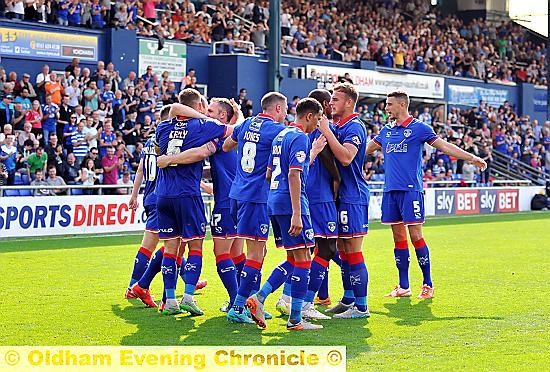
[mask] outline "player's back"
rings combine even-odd
[[[310,156],[309,157],[310,145],[309,139],[305,133],[299,129],[294,127],[289,127],[280,132],[273,142],[269,162],[269,166],[271,170],[271,178],[268,199],[268,208],[270,215],[292,215],[292,209],[289,182],[289,170],[294,169],[301,170],[300,174],[301,184],[301,192],[300,199],[302,215],[309,215],[309,205],[306,190],[306,183],[308,176]]]
[[[310,204],[316,204],[320,203],[333,202],[334,198],[332,192],[332,177],[322,162],[319,156],[317,156],[313,163],[309,167],[309,172],[307,180],[306,189],[307,196]],[[317,127],[313,132],[308,135],[311,145],[316,138],[317,138],[322,134]]]
[[[361,120],[357,117],[357,113],[336,123],[336,136],[341,144],[349,143],[355,146],[358,150],[356,156],[348,166],[343,165],[337,161],[337,165],[341,176],[341,183],[339,189],[339,197],[341,202],[366,205],[369,203],[370,195],[366,182],[363,176],[363,164],[365,164],[367,136],[365,127]]]
[[[156,196],[155,192],[157,173],[157,155],[155,150],[154,141],[150,137],[145,144],[140,155],[143,162],[143,178],[145,182],[144,192],[143,197],[143,205],[156,205]]]
[[[210,171],[213,183],[214,199],[216,207],[221,208],[230,208],[230,202],[229,195],[233,181],[235,178],[236,169],[238,161],[237,151],[223,152],[222,147],[224,142],[223,140],[216,143],[217,152],[210,157],[211,170]]]
[[[214,120],[208,119],[189,119],[177,117],[160,123],[156,131],[156,140],[161,154],[174,155],[189,149],[202,146],[204,144],[217,138],[223,138],[225,134],[226,126]],[[158,170],[156,187],[155,192],[158,197],[201,196],[200,183],[202,177],[203,161],[191,164],[181,165],[181,164],[169,166]]]
[[[405,191],[422,191],[422,157],[425,142],[432,143],[438,138],[431,126],[411,117],[401,125],[385,125],[380,132],[374,139],[381,147],[384,153],[385,171],[385,176],[384,191],[400,190]]]
[[[235,178],[231,188],[230,197],[235,200],[259,203],[266,203],[269,185],[265,177],[268,162],[271,151],[271,146],[274,139],[286,126],[274,120],[274,118],[265,114],[260,114],[257,116],[246,120],[241,124],[236,126],[231,137],[238,142],[238,159]]]

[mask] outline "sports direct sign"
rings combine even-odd
[[[128,207],[129,195],[118,196],[110,195],[101,196],[31,197],[6,197],[0,198],[0,238],[61,235],[139,231],[145,229],[145,213],[140,201],[140,207],[135,211]]]

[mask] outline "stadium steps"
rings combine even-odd
[[[490,166],[490,175],[495,178],[501,180],[529,180],[534,185],[544,186],[546,182],[550,179],[550,175],[534,168],[529,165],[511,157],[496,151],[492,151],[493,161]]]

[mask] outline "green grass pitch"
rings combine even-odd
[[[332,320],[324,322],[325,329],[318,332],[286,332],[285,319],[275,317],[263,331],[254,326],[229,324],[218,309],[227,298],[216,273],[211,240],[205,240],[203,278],[208,279],[210,285],[195,297],[207,315],[193,318],[189,316],[167,317],[145,307],[138,301],[125,301],[123,296],[131,271],[131,267],[141,236],[57,238],[0,241],[0,345],[346,345],[349,371],[410,369],[523,370],[548,370],[550,366],[550,302],[548,298],[550,278],[550,213],[538,213],[433,219],[425,225],[425,238],[431,250],[435,295],[434,300],[392,299],[382,297],[396,284],[397,275],[394,263],[390,229],[374,221],[364,244],[369,275],[369,306],[372,316],[369,320]],[[284,253],[275,249],[272,240],[265,263],[264,281],[276,263],[283,259]],[[330,276],[330,292],[334,302],[342,293],[338,269],[334,264]],[[411,284],[416,297],[421,285],[420,272],[413,252],[411,258]],[[153,283],[152,290],[156,298],[160,296],[162,281],[158,276]],[[280,290],[267,300],[267,309],[273,313]],[[184,288],[180,280],[178,294]]]

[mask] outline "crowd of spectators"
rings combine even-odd
[[[94,70],[81,66],[77,57],[60,73],[53,72],[46,63],[36,74],[23,73],[20,77],[14,70],[7,73],[0,66],[0,185],[28,184],[37,185],[109,185],[132,186],[132,176],[137,169],[144,143],[155,131],[162,107],[177,100],[176,84],[167,72],[154,71],[150,65],[141,76],[131,70],[126,77],[120,76],[113,63],[98,62]],[[246,88],[242,88],[235,99],[241,107],[246,118],[253,113],[252,101],[248,98]],[[180,83],[182,89],[195,87],[197,77],[194,69],[190,68]],[[36,195],[66,194],[66,189],[37,189]],[[103,188],[103,193],[127,194],[128,188]],[[98,189],[84,189],[88,195]]]
[[[546,85],[545,41],[510,21],[489,22],[481,18],[466,22],[453,14],[444,16],[426,0],[399,1],[393,0],[356,1],[352,0],[322,0],[311,2],[283,0],[281,16],[282,52],[297,56],[348,61],[372,60],[385,67],[481,79],[486,81],[523,82]],[[269,10],[267,0],[212,0],[208,1],[172,0],[118,1],[100,0],[0,0],[5,5],[0,14],[15,19],[94,28],[115,27],[134,29],[138,35],[200,43],[226,41],[225,52],[241,51],[252,52],[243,42],[252,42],[258,51],[267,47]]]
[[[87,68],[81,68],[79,60],[75,58],[62,75],[52,72],[47,64],[43,65],[40,72],[33,76],[25,72],[20,78],[14,70],[7,75],[7,79],[0,79],[0,162],[4,165],[5,177],[0,177],[6,184],[27,183],[56,185],[73,184],[93,185],[97,184],[112,185],[121,184],[128,185],[129,176],[135,172],[139,163],[141,150],[145,141],[155,130],[155,126],[160,118],[160,108],[164,105],[175,101],[177,92],[174,83],[167,77],[163,79],[149,67],[140,78],[134,71],[124,78],[120,76],[112,63],[106,64],[100,60],[94,72]],[[37,190],[37,195],[66,193],[66,190]],[[104,189],[105,193],[115,192],[126,193],[127,189]]]

